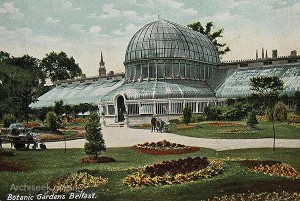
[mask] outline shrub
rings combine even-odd
[[[258,119],[257,121],[256,115],[254,111],[253,111],[249,113],[248,116],[246,123],[247,125],[248,126],[252,128],[256,126],[255,125],[259,124],[258,123]]]
[[[204,114],[206,115],[206,119],[209,120],[221,120],[222,118],[222,108],[220,106],[212,105],[208,105],[204,110]]]
[[[57,131],[58,127],[59,127],[58,118],[56,114],[57,113],[55,113],[51,111],[47,113],[46,118],[46,122],[47,122],[49,126],[51,131]]]
[[[172,123],[177,124],[179,123],[179,119],[171,119],[170,118],[169,123],[174,124]]]
[[[285,104],[283,102],[279,101],[275,106],[274,111],[274,119],[278,121],[286,121],[287,119],[287,108]]]
[[[184,123],[188,124],[189,123],[191,122],[192,115],[192,111],[190,107],[185,107],[183,110],[183,117]]]
[[[199,122],[207,120],[205,119],[207,118],[203,115],[192,115],[191,122],[191,123],[195,123]]]
[[[12,114],[5,114],[3,117],[3,123],[5,128],[8,128],[10,125],[11,124],[17,121],[16,120],[16,119],[14,115]]]

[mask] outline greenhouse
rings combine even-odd
[[[59,84],[47,93],[40,97],[36,103],[31,104],[31,107],[38,108],[53,105],[55,101],[62,100],[65,104],[74,105],[82,103],[90,103],[98,105],[103,122],[110,123],[125,122],[129,124],[148,122],[153,114],[160,115],[163,119],[176,118],[182,114],[184,107],[190,107],[193,113],[202,113],[209,104],[225,105],[226,98],[234,98],[245,97],[251,94],[250,78],[257,76],[279,76],[284,82],[284,94],[291,96],[300,88],[300,71],[299,56],[277,58],[269,58],[252,60],[242,61],[233,67],[232,63],[220,63],[217,49],[207,36],[175,23],[162,19],[147,24],[137,31],[129,42],[126,50],[124,63],[125,69],[125,76],[114,76],[100,77],[96,79],[76,80]]]

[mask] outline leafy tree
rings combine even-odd
[[[207,22],[204,28],[200,22],[201,21],[198,21],[191,24],[186,25],[191,28],[191,29],[207,36],[217,48],[219,53],[221,56],[225,54],[230,51],[230,49],[227,45],[226,47],[226,43],[220,43],[218,42],[218,38],[222,38],[223,36],[224,29],[222,28],[219,29],[215,31],[213,31],[213,22]]]
[[[251,89],[254,93],[255,94],[263,98],[265,106],[273,107],[275,104],[278,97],[280,93],[283,89],[284,85],[283,81],[277,76],[259,76],[261,77],[256,77],[250,78],[252,88]]]
[[[10,126],[10,124],[15,123],[16,120],[14,115],[10,114],[4,114],[3,121],[3,126],[6,128]]]
[[[250,78],[252,88],[251,89],[255,95],[259,96],[260,97],[264,100],[263,103],[268,109],[268,110],[273,111],[274,109],[275,102],[277,99],[280,93],[283,89],[284,85],[283,81],[277,76],[259,76],[261,77],[256,77]],[[273,113],[272,111],[272,115],[273,135],[274,140],[273,143],[273,151],[275,151],[275,133],[274,118]]]
[[[86,154],[91,155],[96,159],[98,158],[98,153],[106,150],[106,148],[102,133],[101,132],[100,118],[96,112],[92,112],[90,115],[90,116],[85,127],[86,133],[86,140],[89,142],[86,142],[84,147]]]
[[[64,112],[64,105],[62,104],[64,104],[62,100],[57,100],[59,101],[55,101],[54,108],[53,109],[55,113],[59,116],[61,116]]]
[[[295,99],[296,111],[295,111],[297,115],[300,115],[300,91],[297,91],[294,96]]]
[[[47,77],[51,79],[51,81],[63,80],[68,79],[72,79],[78,77],[82,75],[82,71],[78,64],[75,63],[75,59],[72,57],[69,58],[65,52],[55,53],[57,52],[49,52],[51,53],[45,55],[47,56],[42,60],[41,64],[43,68],[43,72],[47,75]]]
[[[6,106],[6,111],[2,111],[5,112],[12,113],[18,118],[25,118],[28,122],[31,111],[29,107],[30,103],[34,102],[44,89],[45,77],[40,68],[39,64],[39,60],[28,55],[24,55],[23,57],[14,57],[10,58],[8,54],[4,54],[6,58],[0,62],[0,75],[1,85],[0,89],[2,100],[0,104]]]

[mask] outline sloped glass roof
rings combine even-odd
[[[152,99],[187,98],[214,97],[214,93],[205,82],[200,81],[182,80],[167,80],[166,82],[160,81],[146,81],[130,83],[125,83],[120,87],[113,90],[109,93],[103,96],[102,101],[113,101],[113,98],[117,95],[123,95],[128,100],[135,100]]]
[[[125,63],[131,61],[144,59],[163,58],[180,58],[189,59],[197,61],[206,62],[215,64],[220,63],[218,52],[216,48],[213,44],[208,37],[187,27],[182,26],[173,22],[168,21],[163,19],[158,20],[147,24],[137,31],[128,44],[125,56]]]
[[[216,89],[216,96],[220,98],[233,98],[244,97],[248,96],[252,94],[250,78],[260,76],[279,76],[283,80],[284,84],[284,88],[282,93],[291,96],[298,90],[300,90],[300,64],[287,64],[285,65],[255,68],[246,68],[232,69],[228,71],[227,76],[224,82],[220,87]],[[214,80],[213,79],[217,74],[210,79]]]
[[[64,104],[69,105],[77,105],[81,103],[87,103],[98,104],[102,97],[114,89],[117,88],[123,84],[124,80],[103,80],[99,81],[90,83],[76,83],[65,85],[57,86],[51,90],[40,97],[39,97],[37,102],[31,104],[30,107],[35,108],[48,107],[54,105],[55,101],[62,100]]]

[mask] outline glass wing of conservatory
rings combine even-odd
[[[214,93],[206,83],[201,81],[181,80],[167,80],[166,82],[160,81],[146,81],[130,83],[127,83],[118,88],[103,96],[102,101],[107,101],[111,102],[115,96],[120,94],[124,96],[127,100],[134,100],[157,99],[165,99],[188,98],[195,98],[210,97],[214,97]]]
[[[100,80],[102,81],[97,81],[90,83],[75,83],[58,86],[55,87],[51,90],[40,97],[39,97],[37,102],[31,104],[30,107],[35,108],[48,107],[54,105],[55,101],[62,100],[64,104],[69,105],[77,105],[81,103],[85,103],[98,104],[101,98],[113,89],[117,88],[123,84],[124,80]]]
[[[273,66],[265,67],[265,66],[258,68],[242,68],[229,70],[227,74],[228,76],[223,84],[216,89],[216,96],[220,98],[232,98],[245,97],[251,95],[252,93],[250,82],[250,78],[260,76],[279,76],[283,80],[284,84],[284,88],[282,93],[291,96],[297,91],[300,90],[300,64],[285,64],[287,65]]]

